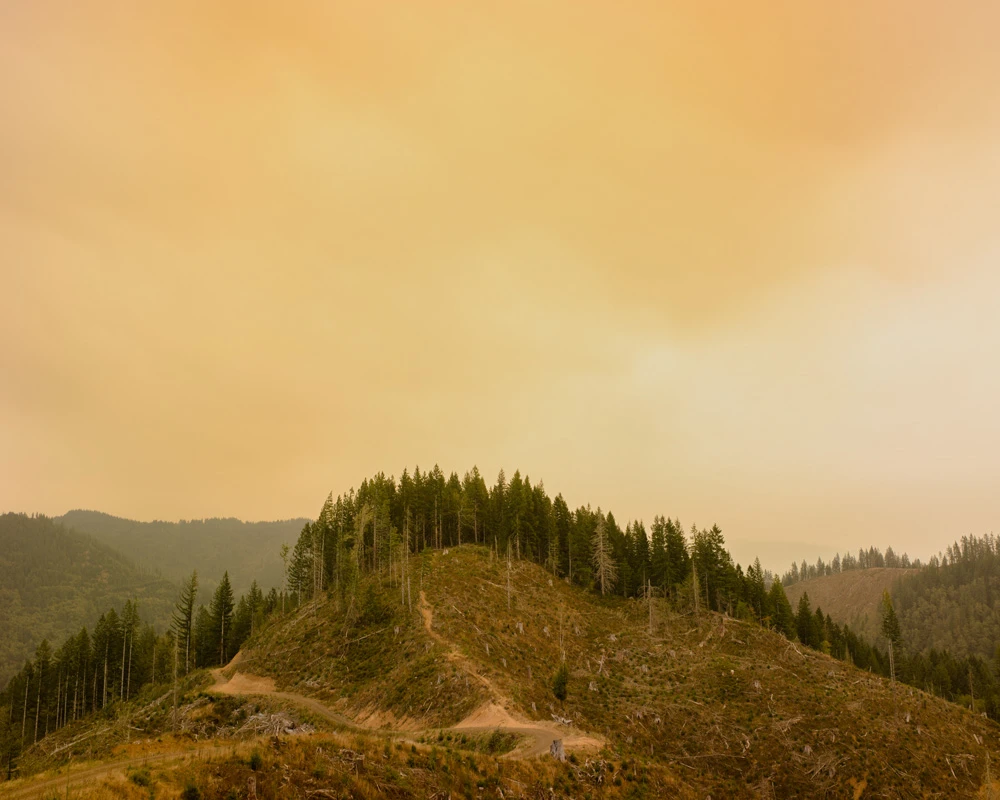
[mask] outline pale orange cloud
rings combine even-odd
[[[950,535],[990,529],[999,432],[992,420],[995,280],[1000,58],[991,40],[1000,12],[988,4],[849,3],[828,7],[775,1],[766,3],[505,4],[498,6],[303,2],[280,10],[271,3],[6,3],[0,11],[0,292],[0,508],[56,513],[78,505],[144,518],[233,514],[255,519],[313,513],[327,492],[405,465],[523,469],[575,503],[592,501],[628,517],[670,512],[689,522],[719,520],[732,541],[891,542],[923,554]]]

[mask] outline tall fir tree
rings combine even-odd
[[[197,571],[193,571],[190,578],[182,585],[180,596],[173,612],[171,627],[178,641],[179,648],[184,660],[184,675],[191,671],[192,665],[191,658],[194,654],[193,647],[193,628],[195,604],[198,586]]]
[[[227,663],[230,654],[228,646],[233,635],[232,631],[234,604],[234,598],[227,570],[214,593],[210,611],[214,634],[217,642],[218,662],[221,666]]]

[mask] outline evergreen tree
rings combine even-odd
[[[766,608],[766,594],[763,571],[758,557],[747,570],[745,582],[746,590],[746,598],[758,621],[765,616]]]
[[[796,633],[801,643],[807,646],[813,646],[814,642],[814,620],[808,595],[805,592],[799,600],[796,618]]]
[[[691,572],[690,559],[682,525],[679,520],[674,521],[668,518],[665,531],[665,542],[667,567],[665,578],[665,582],[671,593],[676,595],[676,590],[686,579]]]
[[[882,595],[881,622],[881,632],[888,642],[890,666],[890,676],[894,681],[896,677],[896,653],[902,654],[900,646],[902,637],[900,628],[891,597],[888,590],[884,590]]]
[[[603,596],[613,590],[617,577],[617,569],[608,536],[606,519],[598,509],[592,540],[592,548],[591,559],[594,569],[594,575]]]
[[[195,653],[192,660],[193,666],[203,667],[215,664],[219,657],[217,629],[213,621],[211,612],[205,605],[201,605],[196,615],[194,627],[195,631],[193,648]]]
[[[666,545],[666,539],[667,521],[661,516],[655,516],[651,528],[650,559],[650,570],[649,579],[654,586],[663,589],[666,593],[668,569],[668,559]]]
[[[183,584],[179,598],[173,613],[171,628],[178,641],[184,660],[184,674],[189,673],[192,667],[191,657],[193,653],[192,641],[194,612],[198,586],[197,571],[193,571],[190,578]]]
[[[210,610],[214,637],[217,649],[218,664],[223,665],[227,663],[229,655],[229,646],[232,635],[232,629],[234,605],[234,598],[227,570],[214,594]]]
[[[772,610],[772,626],[790,640],[796,633],[796,621],[790,604],[785,593],[782,583],[778,580],[774,580],[769,591],[769,604]]]

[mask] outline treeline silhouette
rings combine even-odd
[[[791,568],[781,575],[783,585],[788,586],[800,581],[837,574],[847,571],[874,568],[918,568],[922,566],[919,559],[911,560],[906,553],[898,555],[890,545],[883,554],[878,548],[859,549],[856,555],[848,552],[842,556],[838,553],[827,563],[820,556],[815,564],[809,564],[805,559],[799,563],[792,561]]]

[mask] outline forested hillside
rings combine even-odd
[[[142,522],[120,518],[96,511],[74,510],[57,519],[114,547],[136,562],[174,581],[180,581],[194,570],[215,580],[227,570],[235,592],[245,591],[254,579],[263,586],[279,586],[282,579],[282,564],[279,554],[282,543],[293,544],[307,520],[297,519],[269,522],[246,522],[233,518],[222,518],[173,522],[158,521]],[[215,584],[206,583],[205,588],[211,590]]]
[[[974,655],[984,659],[994,659],[1000,652],[1000,537],[988,535],[981,537],[967,536],[952,545],[940,556],[932,558],[927,567],[898,584],[893,595],[904,641],[907,647],[914,652],[927,652],[932,649],[949,651],[956,656]]]
[[[97,618],[110,605],[123,605],[128,598],[136,601],[140,618],[162,626],[169,619],[177,588],[168,581],[139,568],[127,558],[110,547],[45,517],[9,513],[0,516],[0,684],[4,684],[34,651],[43,639],[60,640]]]

